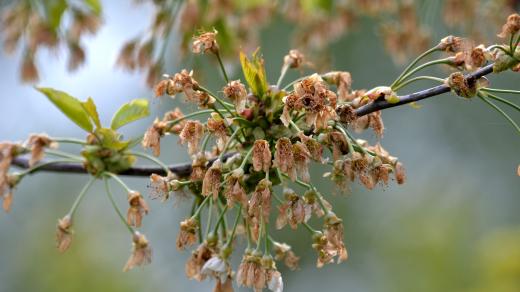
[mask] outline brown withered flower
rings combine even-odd
[[[152,174],[150,177],[150,181],[149,185],[150,191],[150,195],[152,199],[159,198],[164,202],[165,201],[169,198],[169,196],[171,189],[170,184],[169,184],[171,180],[171,175],[164,177],[157,174]]]
[[[139,227],[141,226],[142,222],[143,215],[148,214],[149,210],[149,206],[139,192],[135,191],[130,191],[128,194],[128,198],[129,208],[127,212],[127,222],[130,226]]]
[[[161,147],[160,146],[160,140],[164,133],[167,126],[165,122],[156,119],[152,125],[147,130],[144,135],[143,139],[141,143],[144,148],[151,148],[154,156],[159,156]]]
[[[304,144],[310,155],[310,158],[315,161],[318,162],[322,163],[323,161],[323,148],[322,144],[315,139],[309,136],[306,136],[303,132],[299,132],[297,136],[301,139],[299,140]]]
[[[463,38],[457,37],[451,35],[441,39],[441,40],[437,46],[440,50],[450,53],[456,53],[462,51],[465,45],[464,45],[466,41]]]
[[[203,179],[205,175],[206,169],[206,165],[208,161],[208,156],[207,158],[206,154],[201,152],[194,155],[193,154],[192,161],[192,171],[190,175],[190,180],[193,181],[199,181]]]
[[[326,211],[330,210],[332,207],[329,202],[328,202],[323,198],[321,198],[322,201],[326,210],[324,210],[321,206],[318,201],[321,199],[317,197],[321,195],[319,194],[314,190],[309,190],[304,193],[303,200],[305,203],[305,222],[307,222],[310,218],[313,213],[318,217],[320,217],[324,216]]]
[[[352,78],[350,72],[340,71],[332,71],[322,75],[323,80],[330,84],[337,86],[337,91],[339,100],[344,102],[347,101],[351,101],[350,98],[351,97],[350,93],[352,84]]]
[[[44,134],[34,134],[29,137],[27,144],[27,148],[28,146],[31,150],[31,158],[29,162],[29,166],[33,166],[37,163],[43,158],[44,154],[44,148],[48,147],[51,148],[57,148],[57,143]]]
[[[277,142],[275,146],[275,152],[273,165],[278,168],[289,176],[292,181],[296,180],[296,176],[297,176],[291,142],[288,138],[282,136]]]
[[[192,100],[194,95],[195,91],[200,89],[198,83],[193,77],[193,71],[188,72],[185,68],[179,73],[177,73],[173,76],[165,75],[166,79],[159,82],[155,87],[154,91],[156,96],[160,96],[166,94],[172,97],[179,93],[183,92],[188,100]]]
[[[22,61],[22,63],[20,73],[21,80],[24,82],[35,82],[39,80],[39,75],[37,67],[36,67],[33,53],[26,53]]]
[[[270,220],[269,219],[271,204],[271,191],[272,183],[268,180],[264,178],[257,185],[249,201],[248,212],[249,216],[253,218],[258,222],[259,222],[262,215],[264,219],[266,221]]]
[[[148,241],[145,236],[137,231],[135,231],[132,238],[133,244],[132,253],[130,257],[125,265],[123,269],[125,272],[138,266],[142,266],[151,263],[152,250]]]
[[[394,170],[395,178],[398,184],[404,184],[406,180],[406,176],[405,172],[404,167],[401,162],[397,162],[394,167]]]
[[[191,256],[188,259],[185,265],[185,270],[186,274],[189,279],[194,279],[198,281],[201,281],[205,279],[206,275],[201,273],[202,268],[204,265],[216,252],[209,247],[205,241],[198,248],[192,252]]]
[[[243,207],[247,206],[248,200],[246,192],[243,186],[244,172],[242,168],[237,168],[228,175],[225,179],[224,192],[223,192],[227,202],[229,208],[233,207],[235,202],[241,203]]]
[[[266,278],[265,271],[261,263],[262,259],[260,255],[256,254],[251,254],[246,251],[237,271],[237,282],[239,286],[244,286],[249,288],[253,288],[259,290],[265,288],[265,280]]]
[[[501,38],[506,38],[510,36],[514,36],[519,30],[520,32],[520,16],[517,12],[508,16],[507,21],[502,27],[501,31],[497,36]]]
[[[116,62],[116,65],[130,71],[134,70],[136,66],[135,55],[137,46],[137,42],[135,39],[124,44],[121,50],[120,50],[118,58]]]
[[[252,159],[253,169],[256,171],[261,171],[268,172],[271,167],[272,155],[270,150],[269,143],[265,140],[256,140],[253,146]]]
[[[178,250],[183,250],[187,247],[191,246],[196,243],[197,239],[197,231],[199,227],[199,223],[196,218],[190,217],[180,223],[180,230],[176,241],[176,245]]]
[[[57,247],[60,252],[65,252],[69,248],[72,241],[72,233],[73,235],[72,226],[72,219],[70,215],[67,215],[62,218],[58,220],[58,223],[56,233],[56,237]]]
[[[220,160],[216,160],[206,172],[202,184],[202,190],[201,192],[203,196],[208,196],[212,195],[214,200],[216,200],[219,194],[220,189],[220,185],[222,174],[222,163]]]
[[[334,160],[338,160],[339,159],[344,155],[349,153],[349,142],[348,142],[346,137],[341,132],[337,131],[334,131],[327,134],[327,142],[332,148],[332,155]]]
[[[187,121],[184,127],[180,133],[179,136],[181,144],[188,143],[188,154],[192,155],[198,152],[199,148],[199,143],[204,133],[204,125],[198,121]]]
[[[209,52],[217,54],[219,50],[219,48],[218,44],[216,40],[216,37],[218,33],[215,29],[213,32],[206,32],[194,37],[194,40],[192,44],[192,52],[196,54],[204,53],[208,53]]]
[[[299,257],[295,255],[290,246],[284,243],[280,243],[275,241],[273,241],[273,248],[275,255],[275,259],[278,261],[283,261],[286,266],[291,270],[294,271],[298,269]]]
[[[247,96],[247,92],[246,87],[239,81],[241,80],[233,80],[235,81],[230,81],[223,89],[223,91],[224,95],[232,101],[235,106],[237,112],[240,113],[244,110],[246,106]]]
[[[289,68],[293,69],[298,68],[303,64],[304,60],[304,56],[301,52],[297,51],[299,50],[291,49],[288,54],[284,56],[284,66],[286,66]]]
[[[327,238],[328,246],[329,249],[334,250],[337,255],[337,262],[340,263],[347,260],[348,256],[346,248],[343,239],[343,227],[342,220],[333,213],[329,211],[325,219],[325,227],[324,234]]]
[[[466,78],[462,72],[454,72],[446,79],[445,84],[457,95],[461,97],[468,98],[475,96],[477,92],[476,82],[469,83]]]
[[[285,199],[285,203],[279,206],[279,214],[276,220],[276,229],[282,229],[288,222],[292,229],[296,229],[298,224],[304,223],[311,216],[305,212],[311,211],[305,208],[305,203],[302,198],[297,195],[292,189],[285,188],[283,192]]]
[[[184,118],[184,114],[182,112],[179,108],[175,108],[173,111],[169,111],[164,114],[162,122],[168,123],[167,124],[167,128],[163,129],[169,133],[179,134],[185,126],[186,120],[178,120]],[[176,121],[173,125],[171,123],[175,121]]]
[[[296,142],[293,146],[293,154],[295,166],[297,174],[301,179],[301,180],[305,182],[309,182],[310,180],[309,166],[311,154],[307,148],[304,144],[300,142]]]
[[[208,132],[215,136],[217,138],[216,142],[219,149],[223,149],[225,145],[228,140],[228,128],[224,120],[218,115],[212,115],[207,121],[206,125],[207,125]]]

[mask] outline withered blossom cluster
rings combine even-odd
[[[0,142],[0,193],[5,211],[10,209],[14,189],[23,177],[46,165],[42,160],[45,153],[79,163],[92,177],[81,191],[70,211],[58,221],[56,233],[57,247],[63,253],[72,243],[74,213],[82,198],[96,179],[104,178],[108,197],[121,220],[132,235],[132,253],[124,267],[125,271],[151,262],[152,251],[148,239],[138,230],[150,209],[141,192],[130,189],[117,175],[131,169],[137,155],[160,165],[162,173],[151,173],[149,186],[151,199],[160,198],[163,202],[182,193],[194,201],[189,215],[181,222],[176,242],[178,251],[193,248],[185,266],[186,277],[200,281],[210,279],[215,281],[215,291],[233,291],[233,283],[259,291],[266,289],[277,292],[283,291],[284,283],[277,264],[284,264],[291,270],[297,270],[299,259],[288,243],[279,242],[272,233],[273,229],[292,231],[301,227],[309,232],[309,244],[316,253],[316,266],[320,268],[329,263],[341,263],[348,259],[343,220],[334,211],[328,194],[324,194],[312,184],[318,179],[311,176],[309,170],[314,165],[323,165],[331,170],[323,174],[336,185],[338,194],[349,192],[354,181],[369,190],[378,186],[385,187],[392,181],[402,185],[407,180],[403,164],[380,145],[385,130],[380,109],[362,112],[368,107],[383,103],[389,105],[402,102],[405,97],[396,94],[410,82],[427,79],[445,84],[444,89],[467,99],[477,96],[493,108],[502,111],[489,98],[519,109],[515,104],[495,96],[492,92],[515,92],[519,91],[490,89],[486,80],[472,77],[467,73],[486,70],[498,73],[507,70],[518,71],[520,62],[520,15],[511,14],[498,36],[509,41],[509,45],[476,45],[467,39],[451,36],[445,37],[435,46],[421,55],[390,86],[378,86],[368,90],[354,88],[351,74],[343,70],[306,75],[281,87],[288,69],[301,69],[307,60],[299,50],[291,50],[283,59],[281,74],[276,85],[268,83],[263,59],[256,50],[250,58],[241,52],[240,57],[244,79],[229,80],[224,66],[220,66],[225,82],[217,95],[196,80],[192,71],[184,70],[173,75],[166,75],[154,88],[155,97],[184,95],[187,102],[197,104],[198,110],[184,114],[177,108],[156,119],[140,139],[123,141],[113,121],[111,128],[102,128],[92,99],[78,104],[88,112],[86,125],[82,120],[72,120],[88,130],[86,141],[52,139],[46,135],[33,135],[24,143]],[[161,154],[161,140],[169,135],[177,135],[181,144],[186,146],[192,161],[189,172],[172,173],[170,168],[151,155],[129,151],[139,142],[156,156]],[[221,46],[216,30],[195,36],[192,45],[192,53],[213,55],[220,63]],[[445,79],[428,76],[412,77],[421,69],[442,63],[458,70]],[[116,180],[126,192],[128,207],[125,218],[112,197],[108,179]],[[81,157],[53,150],[58,142],[83,144]],[[18,173],[8,173],[14,159],[23,154],[31,155],[26,170]],[[235,271],[229,258],[240,248],[237,238],[243,238],[247,244],[241,255],[242,260]],[[354,134],[370,129],[375,133],[374,142],[355,138]],[[448,54],[447,57],[421,64],[422,60],[434,53]],[[132,112],[145,109],[132,102],[121,108],[134,106]],[[520,129],[513,120],[504,114],[520,134]],[[391,5],[392,1],[380,0],[381,5]],[[368,1],[356,1],[370,7]],[[90,118],[97,125],[94,130]]]
[[[328,61],[323,53],[333,42],[353,31],[360,18],[370,17],[378,24],[386,49],[396,62],[406,61],[408,55],[423,52],[431,43],[430,32],[425,28],[433,24],[427,21],[437,9],[437,5],[442,5],[443,19],[447,26],[461,29],[473,38],[481,41],[489,39],[489,25],[467,25],[471,23],[501,23],[503,18],[515,10],[514,1],[501,0],[496,1],[447,0],[439,4],[434,1],[419,2],[415,1],[380,0],[331,1],[324,5],[319,1],[223,1],[213,0],[209,1],[193,0],[184,1],[166,0],[162,1],[138,1],[151,3],[156,8],[148,31],[125,42],[122,46],[116,65],[130,71],[145,71],[147,85],[152,86],[159,80],[163,70],[163,62],[170,49],[170,39],[176,34],[180,34],[181,40],[178,50],[187,51],[192,45],[196,52],[211,52],[215,43],[211,41],[212,32],[203,33],[210,38],[192,43],[192,37],[199,28],[215,28],[226,32],[225,42],[221,42],[219,50],[225,59],[231,61],[236,54],[239,47],[249,50],[255,48],[259,42],[260,30],[270,24],[275,17],[279,16],[296,25],[292,39],[292,44],[314,56],[315,64],[326,66]],[[6,7],[0,25],[4,40],[4,50],[12,53],[18,44],[24,44],[20,71],[22,80],[32,82],[38,80],[38,67],[36,63],[36,52],[43,47],[54,49],[63,44],[67,47],[69,55],[68,68],[72,72],[82,65],[87,57],[81,39],[83,34],[95,34],[101,23],[101,2],[86,1],[15,1]],[[73,20],[70,25],[65,20],[69,14]]]
[[[83,35],[96,34],[101,24],[101,7],[98,1],[11,1],[11,3],[2,8],[0,23],[0,31],[3,35],[4,52],[12,55],[19,46],[23,50],[20,73],[23,82],[36,82],[39,78],[38,67],[36,63],[37,52],[44,48],[58,52],[61,46],[66,46],[68,53],[67,69],[71,72],[76,70],[86,61],[86,53],[82,41]],[[62,21],[70,16],[70,21]]]

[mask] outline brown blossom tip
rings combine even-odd
[[[241,80],[235,80],[230,82],[223,88],[223,92],[225,96],[231,100],[234,104],[237,111],[237,112],[242,113],[245,109],[247,98],[247,91],[245,86],[239,81]]]
[[[183,144],[188,143],[188,151],[190,155],[192,155],[198,152],[199,143],[204,133],[204,125],[198,121],[187,121],[184,127],[179,135],[180,141]]]
[[[151,259],[152,251],[148,241],[144,235],[136,231],[135,231],[132,238],[133,247],[131,256],[128,260],[123,269],[125,272],[138,266],[142,266],[151,263]]]
[[[56,231],[56,235],[57,247],[60,252],[65,252],[69,248],[72,241],[72,219],[70,215],[66,215],[66,216],[58,220],[57,230]]]
[[[187,247],[191,246],[196,243],[197,239],[197,231],[199,227],[199,223],[198,223],[197,219],[190,217],[180,223],[180,230],[179,234],[177,238],[176,245],[178,250],[183,250]]]
[[[37,163],[43,158],[44,154],[44,149],[48,147],[49,148],[57,148],[57,143],[55,142],[45,134],[34,134],[29,137],[27,143],[27,147],[30,147],[31,151],[31,158],[29,162],[29,166],[33,166]]]
[[[437,46],[440,50],[451,53],[455,53],[459,52],[463,49],[464,39],[459,37],[456,37],[451,35],[442,39]]]
[[[469,83],[466,78],[462,72],[454,72],[447,78],[445,82],[448,87],[452,90],[452,92],[461,97],[470,98],[476,95],[477,91],[476,82]]]
[[[208,170],[205,175],[202,184],[202,195],[207,196],[212,195],[215,200],[218,196],[220,188],[220,184],[222,173],[222,163],[220,160],[216,160]]]
[[[128,193],[129,208],[127,212],[127,223],[131,226],[140,227],[142,223],[143,214],[144,215],[148,214],[149,210],[148,204],[146,202],[139,192],[132,191]]]
[[[293,49],[289,51],[289,53],[285,56],[284,57],[284,66],[286,66],[293,69],[298,68],[303,64],[304,60],[304,56],[300,51]]]
[[[514,36],[519,30],[520,32],[520,15],[516,13],[515,13],[508,16],[507,21],[502,27],[502,28],[501,32],[497,36],[501,38],[506,38],[510,36],[510,35]]]
[[[219,50],[218,44],[216,40],[216,37],[218,33],[219,32],[215,30],[212,32],[206,32],[194,37],[194,40],[192,44],[192,52],[196,54],[211,52],[217,54]]]
[[[163,202],[167,200],[169,198],[170,188],[170,176],[164,177],[157,174],[152,174],[150,177],[150,181],[149,185],[150,191],[150,195],[152,199],[159,198],[161,198]]]
[[[256,171],[261,171],[268,172],[271,167],[271,153],[269,143],[265,140],[256,140],[253,146],[252,158],[253,168]]]

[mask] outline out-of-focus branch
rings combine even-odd
[[[410,94],[399,97],[400,101],[396,103],[390,103],[383,99],[374,101],[374,102],[361,107],[355,110],[358,117],[364,116],[373,112],[410,103],[449,92],[450,88],[444,84],[434,87]],[[81,163],[65,163],[61,162],[43,166],[37,170],[42,171],[68,173],[88,173]],[[143,166],[135,166],[118,174],[122,175],[135,176],[149,176],[153,173],[161,175],[165,175],[164,171],[161,167]],[[493,64],[490,64],[480,69],[465,76],[469,83],[475,82],[481,77],[493,72]],[[191,163],[177,164],[168,166],[171,172],[181,177],[189,176],[191,172]],[[24,156],[14,158],[12,164],[18,167],[26,169],[29,168],[29,158]],[[229,153],[223,156],[224,160],[236,153]],[[215,161],[211,160],[210,164]]]

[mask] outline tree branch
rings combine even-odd
[[[355,111],[358,117],[364,116],[373,112],[388,108],[399,106],[431,97],[445,93],[449,92],[450,88],[446,85],[441,85],[410,94],[399,97],[400,101],[396,103],[390,103],[383,99],[377,100],[372,103],[368,104],[357,109]],[[477,81],[479,78],[484,76],[493,72],[493,64],[490,64],[484,67],[483,67],[476,71],[466,75],[467,80],[471,84]]]
[[[450,88],[445,85],[440,85],[434,87],[410,94],[399,97],[400,101],[396,103],[390,103],[383,99],[378,100],[354,110],[358,117],[364,116],[373,112],[410,103],[449,92]],[[44,171],[66,173],[87,173],[83,165],[78,163],[55,163],[40,167],[39,171]],[[141,166],[135,166],[127,170],[117,174],[132,176],[149,176],[153,173],[161,175],[167,175],[161,167]],[[493,64],[490,64],[465,76],[470,84],[476,82],[479,78],[484,76],[493,72]],[[189,176],[191,173],[191,163],[177,164],[168,166],[171,172],[181,177]],[[17,157],[12,161],[12,165],[25,169],[29,168],[29,157],[21,156],[23,157]],[[236,153],[228,153],[222,157],[225,160]],[[209,161],[210,166],[216,159],[213,159]]]

